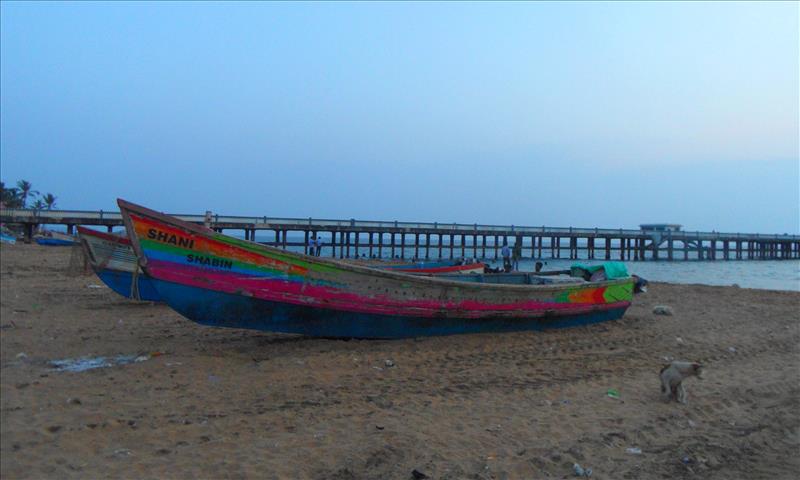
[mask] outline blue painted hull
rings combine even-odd
[[[356,313],[274,302],[183,285],[150,278],[151,282],[163,300],[172,308],[186,317],[200,324],[211,326],[262,330],[274,332],[293,333],[319,337],[394,338],[492,332],[507,332],[581,326],[621,318],[627,308],[606,309],[580,315],[525,318],[506,318],[476,319],[404,317],[387,315]]]
[[[65,240],[50,238],[36,238],[35,240],[37,244],[45,246],[70,246],[75,245],[76,242]]]
[[[96,274],[107,286],[120,295],[127,298],[131,298],[132,273],[115,270],[106,269],[95,272]],[[137,280],[137,284],[139,295],[139,299],[143,301],[161,301],[161,298],[157,291],[152,284],[152,280],[144,274],[139,274]]]

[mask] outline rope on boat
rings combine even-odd
[[[140,269],[137,264],[131,277],[130,298],[136,300],[141,300],[141,299],[138,287],[138,278]]]

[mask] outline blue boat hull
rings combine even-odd
[[[400,338],[474,333],[523,331],[573,327],[617,319],[623,316],[626,308],[607,309],[579,315],[557,316],[530,318],[494,318],[490,319],[405,317],[386,315],[357,313],[274,302],[183,285],[151,278],[149,280],[158,292],[159,296],[172,308],[189,319],[204,325],[222,327],[253,329],[274,332],[293,333],[319,337],[366,338]]]
[[[70,246],[75,245],[76,242],[71,241],[52,238],[36,238],[35,240],[37,244],[45,246]]]
[[[120,295],[127,298],[131,298],[132,273],[115,270],[106,269],[95,272],[96,274],[107,286]],[[143,301],[161,301],[161,297],[153,285],[151,279],[143,274],[139,274],[137,280],[137,286],[139,294],[139,299]]]

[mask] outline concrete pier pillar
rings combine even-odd
[[[28,244],[32,243],[33,239],[34,233],[37,227],[37,225],[30,223],[24,225],[24,242]]]
[[[426,238],[425,253],[425,258],[426,260],[430,258],[430,240],[431,234],[429,233],[425,233]]]
[[[438,259],[444,258],[443,257],[442,253],[443,249],[443,236],[440,232],[438,235]]]
[[[417,233],[415,235],[415,249],[414,258],[417,259],[419,258],[419,245],[420,235],[421,234]]]
[[[383,232],[379,232],[377,233],[378,239],[378,258],[382,258],[383,237]]]
[[[396,253],[396,233],[392,232],[394,233],[391,233],[391,258],[395,259]]]
[[[466,256],[466,235],[462,234],[461,237],[461,258],[465,258]]]
[[[487,237],[488,236],[484,235],[482,237],[482,256],[481,258],[485,259],[486,257],[486,245]]]
[[[401,241],[400,256],[403,260],[405,258],[406,238],[406,234],[401,232],[400,237],[401,235]]]
[[[112,225],[108,225],[107,227],[107,231],[108,233],[112,233],[113,231],[113,227]]]
[[[472,247],[473,253],[472,257],[475,258],[477,258],[477,235],[473,234],[472,237]]]
[[[313,255],[314,253],[309,246],[309,239],[310,233],[308,230],[304,230],[304,251],[306,255]],[[248,240],[250,240],[249,237]]]
[[[369,248],[369,254],[368,252],[369,258],[371,258],[373,257],[373,232],[369,232],[368,236]]]
[[[455,238],[454,234],[450,234],[449,237],[450,244],[449,245],[449,258],[452,259],[454,258],[454,238]]]
[[[494,251],[494,258],[496,261],[499,257],[499,235],[495,235],[494,238],[494,243],[493,247]]]

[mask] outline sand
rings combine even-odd
[[[3,479],[30,478],[255,478],[410,479],[414,469],[432,478],[574,478],[573,463],[593,469],[593,478],[796,478],[800,470],[800,293],[689,285],[653,284],[649,293],[638,297],[622,320],[581,328],[545,332],[470,335],[395,341],[331,340],[198,326],[160,304],[141,304],[118,297],[92,276],[67,277],[70,249],[25,245],[1,246],[0,343],[0,473]],[[658,372],[667,357],[698,361],[705,365],[705,379],[687,379],[688,405],[660,401]],[[55,359],[144,354],[146,361],[76,373],[54,371],[49,362]],[[675,316],[655,316],[651,308],[659,303],[673,307]],[[609,388],[619,391],[619,400],[607,396]]]

